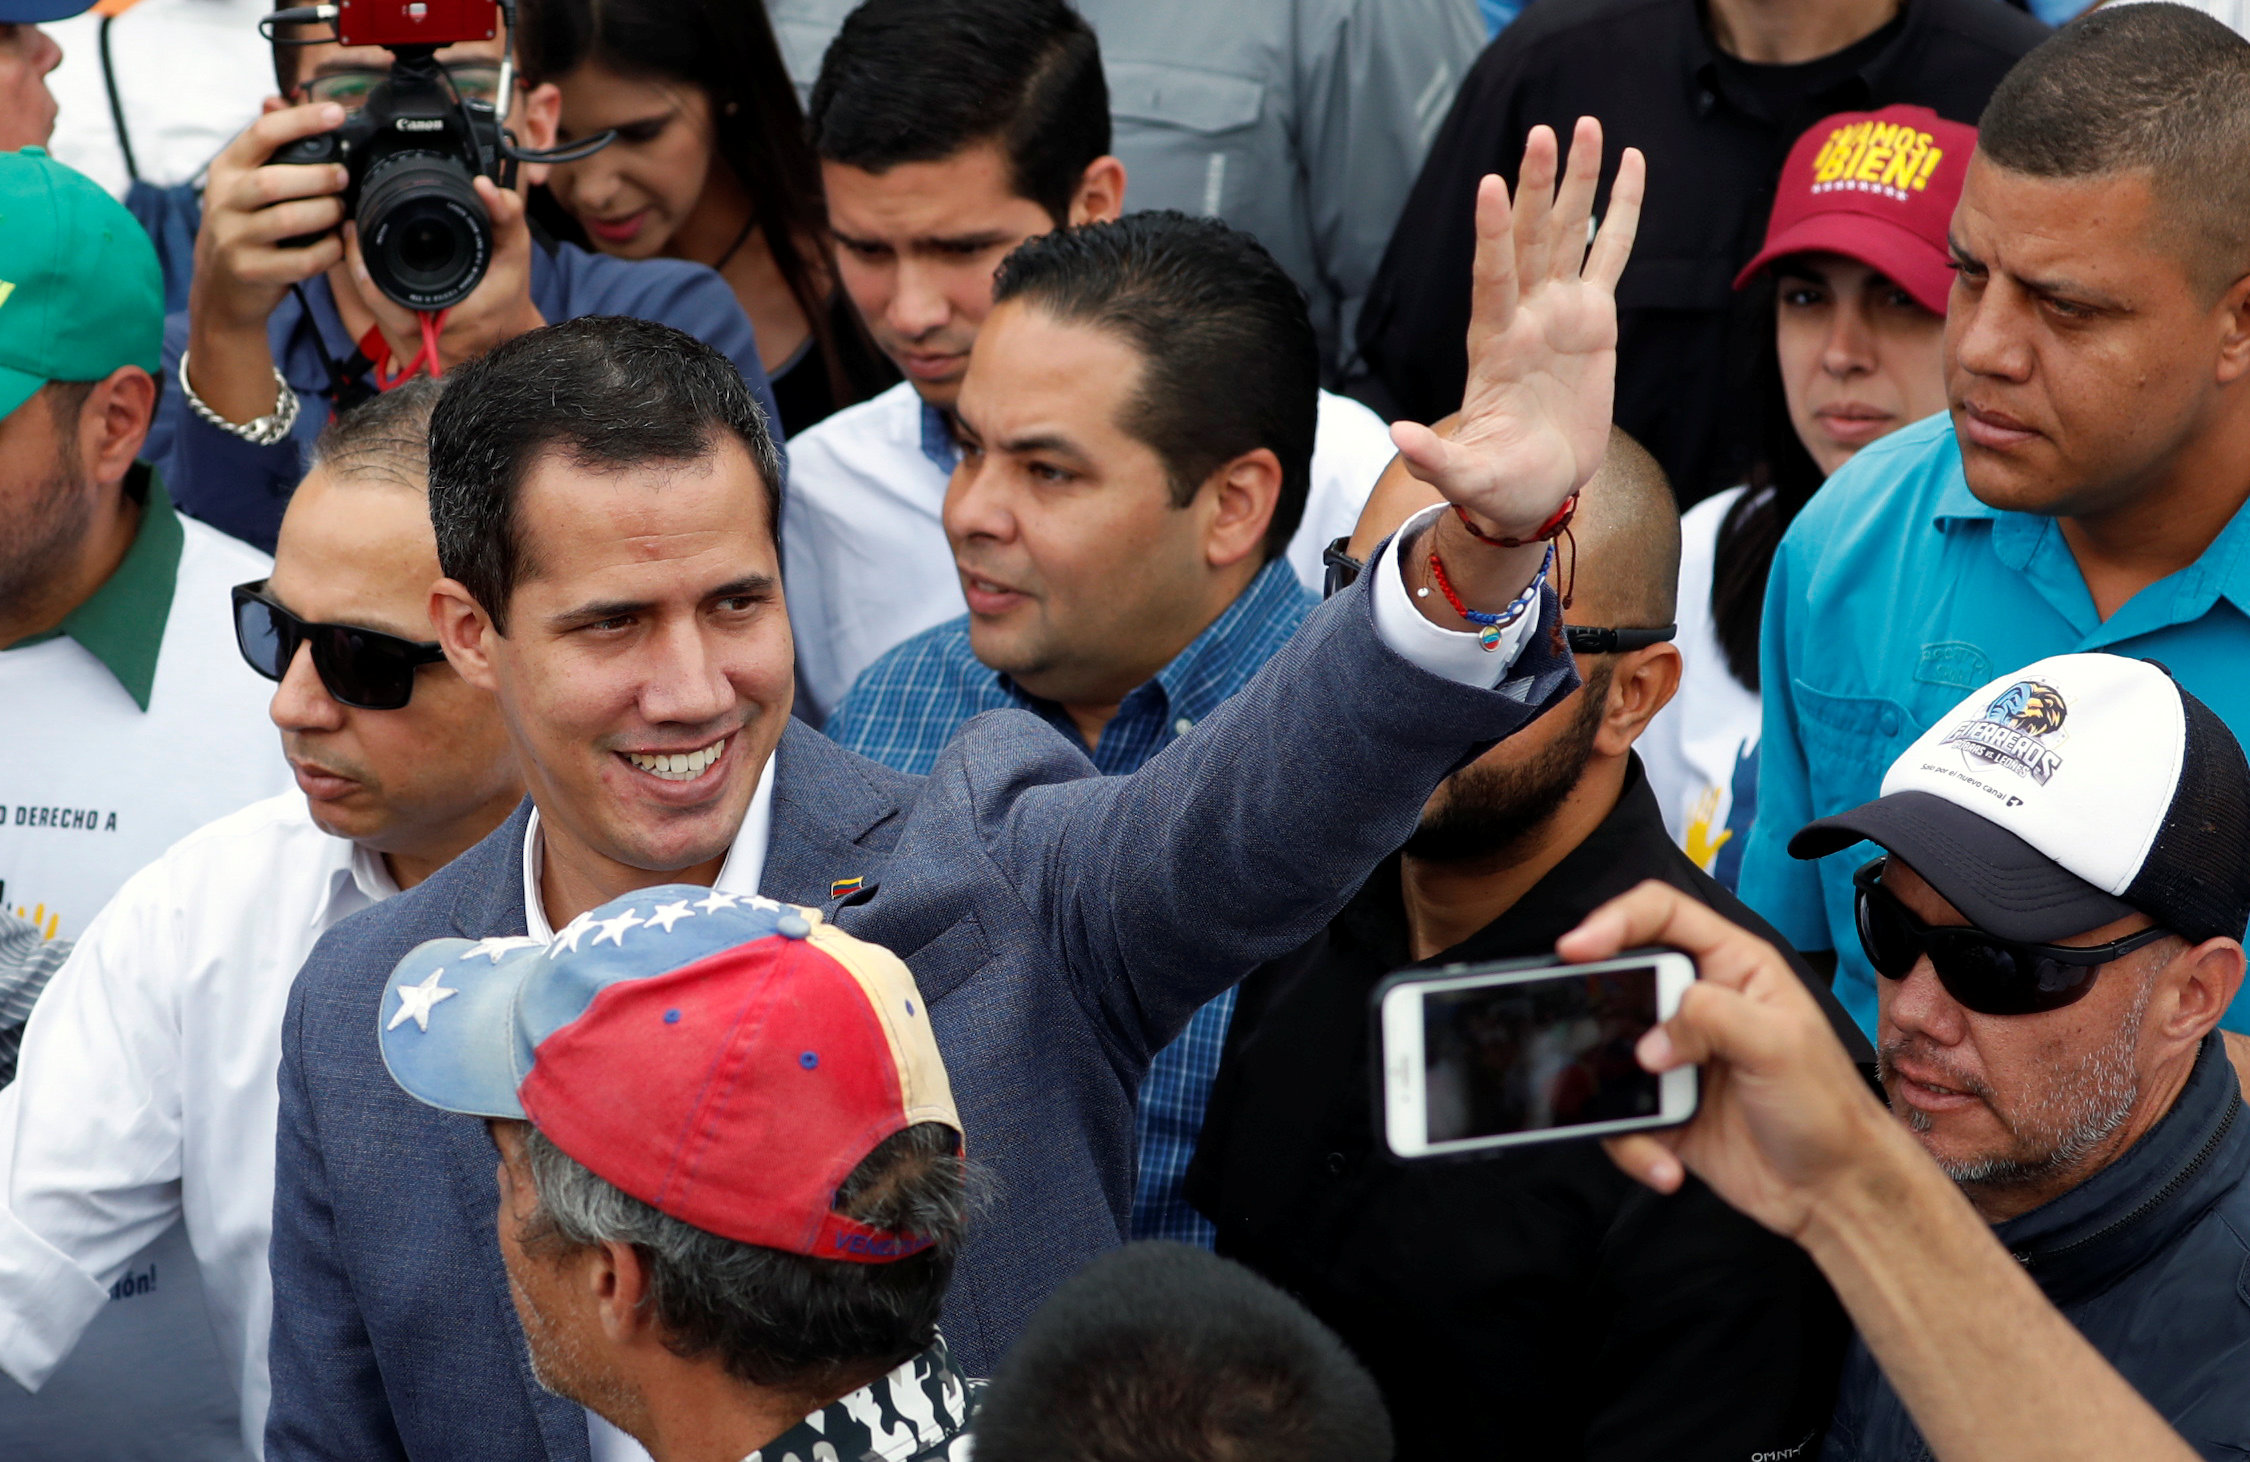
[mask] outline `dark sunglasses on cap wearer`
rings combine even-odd
[[[1867,957],[1879,975],[1894,981],[1904,980],[1926,955],[1944,989],[1961,1006],[1977,1013],[2001,1016],[2037,1013],[2063,1008],[2084,997],[2093,987],[2102,966],[2169,936],[2170,931],[2158,926],[2097,946],[2059,946],[2008,941],[1971,926],[1933,926],[1920,919],[1880,881],[1889,859],[1879,856],[1855,872],[1857,932]]]
[[[443,649],[434,642],[418,642],[357,626],[303,621],[272,598],[263,580],[236,586],[232,591],[236,639],[244,660],[259,674],[278,683],[286,674],[301,644],[310,646],[313,665],[329,695],[344,706],[369,710],[393,710],[405,707],[411,700],[417,668],[444,659]]]

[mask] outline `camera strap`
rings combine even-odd
[[[448,311],[416,311],[422,344],[415,356],[394,372],[385,369],[396,359],[379,325],[371,326],[358,342],[358,354],[369,362],[378,391],[389,391],[424,369],[433,379],[442,378],[443,371],[438,349],[438,342]]]

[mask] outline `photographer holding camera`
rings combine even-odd
[[[776,414],[750,323],[724,281],[707,267],[674,260],[625,261],[537,237],[526,215],[522,188],[544,176],[538,163],[526,163],[513,189],[459,163],[452,190],[467,180],[488,219],[483,279],[449,310],[418,315],[375,283],[379,274],[397,291],[399,267],[371,264],[352,204],[368,206],[352,175],[370,176],[375,148],[356,144],[357,162],[276,162],[282,150],[337,130],[362,106],[405,88],[392,53],[380,45],[343,45],[313,25],[277,23],[274,50],[279,97],[210,166],[188,309],[167,320],[164,364],[168,386],[147,448],[184,512],[271,551],[289,490],[302,473],[302,453],[330,417],[421,365],[428,331],[435,336],[435,375],[545,323],[591,314],[627,315],[673,325],[711,344],[735,364],[770,418]],[[435,50],[443,85],[460,98],[499,106],[520,143],[536,149],[553,143],[560,99],[551,85],[502,99],[505,47],[495,18],[491,38],[456,40]],[[491,12],[491,6],[456,1],[434,19]],[[402,118],[391,123],[403,134],[421,119]]]

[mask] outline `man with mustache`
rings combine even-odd
[[[176,512],[166,484],[145,458],[151,419],[161,395],[162,296],[158,257],[135,218],[89,180],[51,160],[38,147],[54,114],[39,80],[54,47],[31,25],[0,33],[0,142],[22,150],[0,154],[0,563],[0,900],[45,940],[82,938],[89,921],[135,871],[197,827],[288,787],[287,769],[265,733],[262,691],[234,654],[226,600],[229,586],[269,571],[266,555]],[[33,1396],[0,1383],[0,1456],[100,1462],[232,1462],[240,1453],[188,1246],[175,1226],[144,1231],[101,1285],[95,1344]],[[4,1005],[20,1022],[38,991],[13,982]],[[0,1347],[20,1333],[0,1323]]]
[[[1763,727],[1756,811],[1737,891],[1801,951],[1836,951],[1836,991],[1864,1028],[1876,1021],[1876,979],[1854,936],[1850,860],[1793,863],[1783,845],[1806,822],[1865,802],[1890,762],[1961,695],[2013,665],[2068,651],[2108,650],[2158,658],[2238,733],[2250,730],[2250,620],[2250,232],[2250,44],[2213,19],[2175,4],[2105,6],[2072,23],[2016,64],[1986,109],[1949,235],[1955,269],[1943,343],[1949,417],[1933,417],[1868,446],[1835,474],[1791,526],[1772,561],[1762,628]],[[2225,1017],[2228,1030],[2250,1030],[2249,1005]]]
[[[2039,661],[1973,692],[1891,764],[1879,799],[1800,829],[1788,849],[1805,860],[1875,842],[1850,854],[1858,941],[1880,979],[1877,1033],[1881,1076],[1890,1105],[2053,1303],[2185,1438],[2209,1457],[2250,1448],[2250,1311],[2238,1290],[2250,1227],[2250,1124],[2216,1024],[2242,985],[2250,904],[2250,764],[2218,716],[2150,660],[2077,653]],[[1905,1405],[1863,1345],[1854,1348],[1822,1457],[1853,1462],[1928,1456]]]
[[[429,645],[426,591],[439,574],[424,492],[427,421],[439,388],[425,378],[375,398],[328,428],[284,518],[271,575],[234,591],[240,656],[275,685],[268,710],[300,789],[261,801],[192,832],[128,881],[93,921],[32,1012],[17,1080],[0,1095],[0,1174],[9,1178],[0,1212],[0,1368],[24,1386],[43,1387],[70,1358],[124,1271],[147,1269],[143,1246],[185,1218],[186,1242],[207,1278],[209,1319],[240,1414],[241,1450],[260,1455],[267,1396],[267,1333],[273,1297],[267,1267],[281,1019],[290,981],[317,938],[336,923],[424,879],[499,824],[521,794],[493,700],[465,684]],[[108,1372],[99,1394],[133,1390],[145,1376]],[[204,1346],[201,1306],[187,1320]]]

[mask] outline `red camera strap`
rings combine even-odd
[[[421,337],[421,348],[413,358],[394,371],[388,369],[396,359],[379,325],[372,325],[357,343],[360,351],[371,363],[378,391],[389,391],[424,369],[434,380],[444,375],[437,344],[449,311],[440,310],[434,312],[416,311]]]

